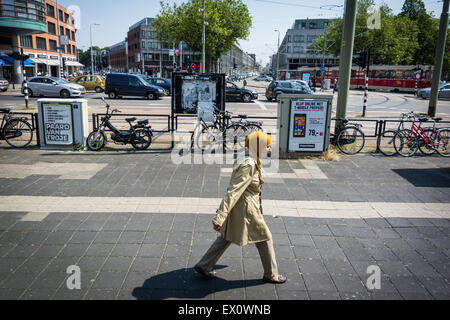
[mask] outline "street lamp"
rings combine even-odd
[[[93,25],[98,26],[101,24],[93,23],[91,24],[90,25],[90,37],[91,51],[90,49],[91,57],[91,74],[92,74],[96,73],[94,71],[94,65],[93,54],[92,37],[92,27]]]
[[[280,42],[280,32],[279,30],[275,30],[273,31],[278,32],[278,37],[277,54],[277,60],[276,73],[275,80],[278,80],[279,64],[279,58]]]

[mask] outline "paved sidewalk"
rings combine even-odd
[[[173,165],[169,153],[112,151],[79,153],[30,150],[13,150],[2,148],[0,152],[0,299],[244,299],[450,299],[450,160],[439,157],[390,158],[372,154],[344,157],[338,162],[281,160],[279,173],[267,177],[262,189],[265,219],[273,235],[280,272],[289,278],[286,284],[277,286],[261,282],[262,268],[256,248],[252,245],[241,248],[233,244],[218,262],[215,281],[205,281],[191,270],[217,236],[211,225],[211,219],[228,185],[231,165]],[[368,266],[378,266],[381,271],[381,289],[367,289]],[[81,271],[81,289],[69,290],[67,267],[78,265]]]

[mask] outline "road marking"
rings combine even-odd
[[[3,212],[29,212],[21,221],[42,221],[50,212],[91,213],[122,213],[126,212],[135,213],[198,214],[214,214],[223,198],[156,197],[54,197],[32,196],[0,196],[0,206]],[[282,200],[263,200],[264,211],[271,215],[298,217],[363,219],[374,218],[403,218],[450,219],[450,203],[409,203],[363,202],[331,201],[304,201]]]
[[[268,108],[261,102],[257,100],[254,100],[255,103],[258,104],[259,107],[263,110],[268,110]]]
[[[54,163],[38,162],[31,165],[7,164],[0,164],[0,178],[24,178],[33,175],[59,175],[59,179],[66,179],[87,180],[91,178],[101,170],[107,166],[107,164],[95,163]]]

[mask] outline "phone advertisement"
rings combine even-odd
[[[289,140],[289,151],[292,152],[298,151],[317,152],[324,151],[325,141],[327,126],[328,101],[323,99],[292,99],[291,104],[290,129]]]

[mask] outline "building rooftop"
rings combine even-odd
[[[112,52],[123,49],[125,48],[126,42],[124,41],[122,41],[118,43],[113,45],[109,46],[107,49],[108,52]]]
[[[129,27],[129,31],[138,27],[142,25],[150,25],[151,23],[154,19],[154,18],[147,17],[143,19]]]
[[[332,19],[310,19],[306,18],[308,19],[296,19],[291,29],[300,29],[298,30],[307,29],[324,29],[330,24],[331,20]]]

